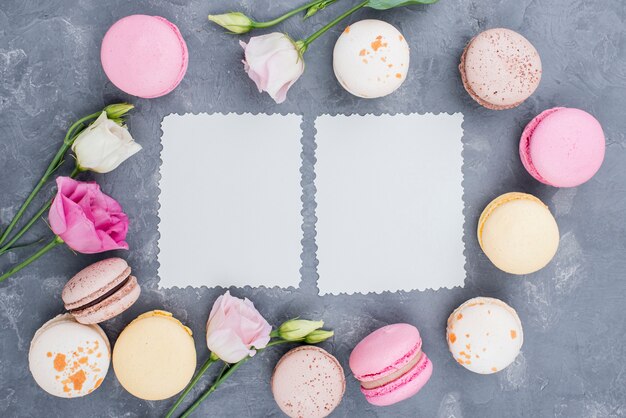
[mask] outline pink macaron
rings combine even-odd
[[[558,107],[546,110],[531,120],[522,133],[519,147],[521,160],[527,171],[536,179],[545,184],[557,187],[574,187],[584,183],[594,176],[599,169],[604,159],[605,151],[605,137],[600,123],[591,115],[583,110],[572,108]]]
[[[188,52],[186,44],[177,26],[162,17],[143,15],[131,15],[117,21],[106,33],[101,45],[101,60],[104,71],[113,84],[126,93],[143,98],[153,98],[166,95],[177,87],[185,75],[188,64]]]
[[[120,258],[109,258],[93,264],[82,270],[69,280],[62,292],[62,299],[66,308],[74,317],[77,321],[83,324],[96,324],[117,316],[135,303],[139,296],[141,291],[136,278],[131,275],[131,270],[126,261]]]
[[[391,405],[411,397],[421,390],[431,377],[433,370],[433,365],[421,348],[422,342],[419,332],[416,327],[409,324],[400,323],[386,326],[375,331],[363,339],[353,350],[349,359],[349,365],[355,377],[361,384],[361,390],[369,403],[379,406]]]

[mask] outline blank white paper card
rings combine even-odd
[[[159,206],[159,274],[161,287],[267,286],[298,287],[300,280],[302,227],[301,178],[301,117],[297,115],[207,114],[172,114],[165,117],[162,123],[162,158]]]
[[[463,114],[453,114],[365,115],[323,115],[316,120],[316,194],[317,210],[316,237],[320,294],[359,293],[447,288],[463,285],[465,280],[463,231],[464,219],[462,159]]]

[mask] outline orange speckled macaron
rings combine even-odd
[[[449,349],[457,363],[471,371],[480,374],[491,374],[499,371],[510,365],[520,352],[523,342],[523,331],[521,322],[515,310],[504,302],[494,298],[478,297],[469,300],[462,304],[449,316],[447,324],[447,338]]]
[[[474,37],[467,45],[462,55],[459,69],[465,89],[476,102],[489,109],[496,110],[503,110],[517,107],[535,92],[540,82],[542,73],[542,66],[540,57],[537,51],[529,41],[521,35],[511,30],[503,28],[495,28],[483,32]]]
[[[30,346],[29,355],[29,366],[32,376],[40,387],[51,395],[64,398],[72,398],[85,396],[99,387],[106,375],[110,364],[110,347],[108,337],[98,325],[86,325],[78,323],[69,313],[58,316],[47,322],[35,333]]]

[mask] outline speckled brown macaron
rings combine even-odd
[[[494,110],[503,110],[516,107],[533,94],[540,82],[542,71],[541,61],[538,52],[530,42],[521,35],[511,30],[503,28],[495,28],[480,33],[469,42],[462,55],[459,67],[464,87],[473,99],[484,107]]]
[[[140,295],[141,290],[136,278],[131,275],[131,269],[125,260],[118,258],[109,258],[93,264],[83,269],[67,282],[62,292],[62,299],[67,310],[75,317],[78,322],[85,324],[93,324],[102,322],[120,314],[134,304]]]
[[[336,358],[326,351],[316,346],[302,346],[291,350],[284,355],[276,366],[272,378],[271,386],[276,403],[285,414],[293,418],[322,418],[328,416],[341,402],[345,389],[345,378],[343,370]]]

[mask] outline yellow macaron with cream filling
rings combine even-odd
[[[191,330],[184,325],[170,313],[165,311],[155,310],[140,315],[125,328],[118,338],[113,351],[113,366],[116,376],[123,387],[134,396],[146,400],[162,400],[173,396],[185,388],[191,379],[196,368],[196,352]]]
[[[546,205],[539,199],[533,195],[516,192],[504,194],[496,198],[485,208],[480,217],[477,232],[479,244],[486,255],[495,266],[508,273],[520,275],[533,273],[545,267],[553,258],[558,248],[559,240],[559,230],[555,219]]]

